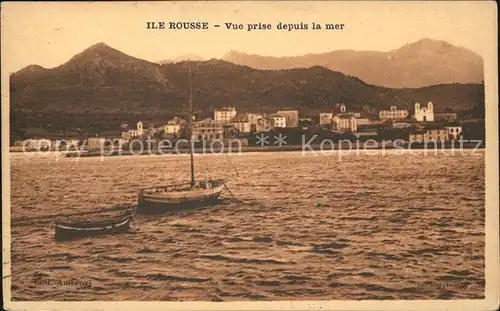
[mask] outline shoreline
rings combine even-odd
[[[216,154],[239,153],[266,152],[288,152],[305,151],[303,152],[321,151],[325,152],[332,151],[356,151],[379,150],[436,150],[485,149],[485,144],[481,142],[471,143],[447,143],[441,144],[439,143],[430,142],[426,143],[408,143],[395,145],[378,143],[377,145],[351,144],[327,144],[323,147],[321,144],[299,145],[277,146],[250,146],[229,148],[229,146],[209,148],[193,148],[193,154]],[[33,154],[37,153],[42,154],[59,153],[67,157],[91,157],[104,156],[109,157],[139,155],[165,155],[172,154],[174,155],[189,154],[189,148],[169,149],[158,150],[156,149],[134,150],[127,149],[117,150],[105,150],[83,151],[78,150],[72,151],[59,151],[55,150],[47,151],[30,151],[24,152],[21,150],[14,150],[11,148],[10,153],[22,153]]]

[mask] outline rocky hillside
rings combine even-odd
[[[306,68],[314,66],[322,66],[334,71],[338,71],[348,75],[355,76],[368,83],[393,88],[413,88],[441,84],[464,83],[481,83],[483,79],[483,61],[480,56],[464,48],[455,46],[443,41],[428,39],[423,39],[416,42],[407,44],[398,49],[387,52],[340,50],[319,54],[311,54],[293,57],[272,57],[248,54],[232,51],[224,56],[224,60],[258,69],[273,69]]]
[[[235,106],[238,110],[257,111],[274,111],[283,107],[292,107],[300,109],[302,115],[315,116],[318,112],[331,110],[337,102],[344,102],[351,110],[386,107],[390,105],[409,106],[416,100],[424,102],[432,99],[437,109],[466,110],[484,102],[483,84],[453,84],[414,89],[394,89],[371,85],[355,77],[321,67],[299,68],[279,70],[260,70],[219,60],[179,62],[160,65],[129,56],[100,42],[89,48],[59,67],[47,69],[34,65],[29,66],[11,75],[11,131],[14,136],[28,135],[26,131],[33,128],[51,133],[63,133],[76,130],[91,134],[101,134],[107,131],[119,131],[121,121],[134,122],[140,119],[162,121],[185,110],[188,97],[188,71],[191,66],[193,73],[193,97],[195,108],[201,113],[209,114],[214,108],[229,105]]]

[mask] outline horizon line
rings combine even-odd
[[[224,57],[231,53],[237,53],[252,57],[254,56],[266,58],[274,58],[276,59],[312,56],[326,54],[334,52],[359,52],[388,53],[398,50],[406,46],[418,43],[424,41],[429,41],[445,43],[453,47],[465,49],[481,58],[484,61],[482,56],[466,47],[452,44],[445,40],[426,37],[422,37],[421,39],[411,42],[407,42],[400,45],[399,47],[384,51],[380,50],[332,49],[321,52],[317,52],[301,54],[276,56],[259,54],[244,52],[239,50],[231,49],[220,56],[207,58],[205,57],[201,57],[195,53],[184,53],[172,58],[167,58],[159,60],[151,60],[134,56],[114,47],[103,41],[99,41],[80,51],[58,65],[51,67],[45,67],[36,63],[32,63],[13,72],[9,72],[9,75],[16,73],[31,66],[37,66],[47,70],[54,69],[63,65],[69,61],[75,56],[80,54],[95,46],[104,45],[131,57],[152,63],[157,64],[179,63],[185,61],[199,62],[203,61],[218,60],[225,61],[237,65],[245,66],[260,70],[282,70],[300,68],[322,67],[329,70],[332,70],[321,65],[316,65],[308,67],[295,67],[272,69],[263,69],[251,67],[252,66],[238,64],[225,60]],[[179,58],[186,55],[193,56],[200,59],[195,60],[189,59],[176,60]]]

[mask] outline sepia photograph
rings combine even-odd
[[[494,310],[499,307],[499,242],[497,4],[489,1],[203,1],[117,2],[3,2],[1,10],[2,54],[2,229],[3,302],[9,310],[103,310],[119,308],[214,310],[378,310],[455,309]]]

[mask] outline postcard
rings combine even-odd
[[[497,3],[488,1],[180,1],[141,2],[113,1],[109,2],[3,2],[1,12],[2,130],[3,300],[7,310],[193,310],[493,310],[499,307],[499,239]]]

